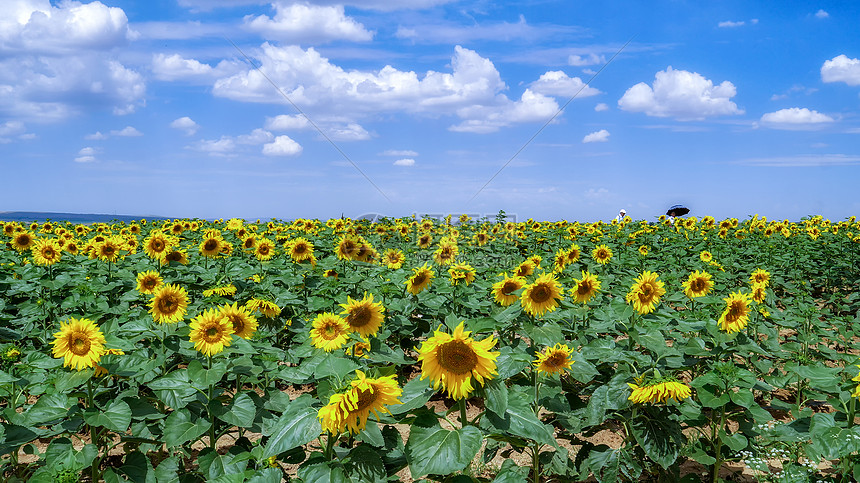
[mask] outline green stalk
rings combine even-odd
[[[712,431],[712,436],[714,437],[715,455],[715,461],[712,474],[712,483],[717,483],[719,480],[719,470],[723,463],[723,459],[721,454],[722,448],[722,441],[719,430],[725,428],[726,418],[726,407],[724,404],[721,408],[721,413],[719,426]]]
[[[87,379],[87,409],[94,408],[94,393],[93,389],[92,378]],[[94,482],[100,481],[99,464],[101,460],[99,458],[95,458],[90,468],[91,478]],[[87,425],[89,429],[91,441],[99,450],[100,448],[98,433],[98,428],[91,425]]]
[[[466,401],[464,397],[458,400],[460,412],[460,418],[461,428],[465,428],[469,423],[467,418],[466,407]]]

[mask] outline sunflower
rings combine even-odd
[[[492,238],[485,232],[479,232],[473,235],[473,239],[474,243],[478,246],[485,246]]]
[[[114,263],[121,258],[121,251],[123,248],[123,243],[114,237],[106,237],[104,240],[94,246],[94,251],[89,255],[93,258],[97,258],[108,263]]]
[[[710,263],[713,258],[713,257],[710,251],[705,250],[700,253],[699,257],[702,262],[706,263]]]
[[[55,264],[61,259],[62,249],[57,240],[46,238],[42,238],[35,241],[32,245],[31,251],[33,260],[37,265],[42,265],[49,266]]]
[[[150,270],[137,274],[136,280],[137,284],[136,289],[139,293],[144,294],[151,295],[155,293],[157,289],[163,285],[163,280],[158,272]]]
[[[257,312],[268,318],[273,318],[278,316],[282,309],[276,304],[268,300],[257,298],[251,298],[245,305],[246,309],[252,312]]]
[[[237,289],[234,284],[230,283],[230,284],[218,286],[205,290],[202,293],[204,297],[221,296],[223,297],[235,295]]]
[[[212,234],[210,234],[200,242],[198,249],[200,254],[205,257],[210,258],[217,258],[221,253],[222,244],[224,241],[222,237]]]
[[[752,287],[751,299],[760,304],[765,302],[767,294],[767,286],[764,284],[753,284]]]
[[[254,252],[255,257],[260,261],[267,261],[271,259],[275,256],[275,245],[270,239],[266,238],[261,238],[257,243]]]
[[[628,399],[632,402],[637,404],[644,403],[662,403],[672,398],[679,402],[684,399],[690,397],[691,393],[689,386],[675,380],[669,379],[663,379],[641,386],[635,384],[627,383],[632,392]]]
[[[383,254],[382,259],[382,263],[386,264],[387,267],[391,269],[400,269],[405,261],[405,256],[402,251],[394,249],[387,249]]]
[[[567,251],[567,258],[568,264],[574,263],[580,259],[581,253],[581,249],[577,244],[572,244],[570,248]]]
[[[625,298],[627,302],[633,303],[634,308],[641,314],[647,314],[654,311],[659,302],[660,297],[666,293],[663,282],[658,279],[658,274],[646,270],[635,280],[630,290]]]
[[[455,263],[448,271],[452,285],[457,285],[462,282],[466,285],[468,285],[475,280],[475,270],[471,265],[463,263]]]
[[[696,270],[690,274],[687,280],[683,282],[684,292],[690,299],[707,295],[713,287],[712,275],[705,271],[700,271]]]
[[[22,231],[14,235],[12,242],[12,246],[15,250],[19,252],[23,252],[30,249],[35,242],[35,238],[30,232],[26,231]]]
[[[770,281],[771,276],[770,273],[763,269],[756,269],[750,276],[749,280],[751,285],[759,285],[768,286]]]
[[[314,258],[314,247],[312,243],[303,237],[299,237],[286,243],[285,248],[288,252],[291,259],[297,262],[302,262]]]
[[[433,336],[424,341],[419,349],[419,358],[422,372],[421,379],[429,378],[433,383],[434,390],[441,387],[447,391],[449,396],[455,399],[466,399],[473,390],[472,379],[483,385],[485,380],[492,380],[497,373],[496,360],[500,353],[491,350],[497,341],[492,335],[478,342],[470,337],[470,331],[465,331],[462,321],[451,335],[436,329]]]
[[[553,272],[562,272],[568,263],[566,250],[562,249],[558,249],[555,254],[553,258]]]
[[[162,260],[172,246],[172,240],[163,233],[159,231],[153,231],[144,241],[143,245],[145,253],[151,258],[158,260]]]
[[[354,260],[369,263],[373,263],[376,258],[377,258],[378,254],[374,248],[362,237],[360,240],[360,244],[354,256]]]
[[[649,247],[646,245],[641,245],[638,250],[641,255],[643,256],[647,256],[649,252]]]
[[[381,302],[373,303],[373,294],[365,293],[362,300],[355,300],[348,296],[347,303],[339,305],[344,309],[340,314],[346,316],[345,321],[350,330],[357,333],[364,338],[376,335],[384,319],[385,308]]]
[[[428,248],[432,245],[433,239],[432,235],[425,233],[420,236],[417,241],[417,247],[424,249]]]
[[[529,315],[541,317],[547,311],[554,311],[563,297],[563,289],[552,274],[544,274],[540,276],[531,284],[526,285],[521,295],[521,304],[523,308]]]
[[[398,398],[402,394],[402,390],[398,385],[394,375],[385,376],[375,379],[367,378],[364,372],[356,370],[357,378],[351,382],[351,386],[346,393],[339,393],[331,396],[328,404],[319,410],[318,414],[323,430],[336,435],[348,429],[350,433],[356,434],[365,428],[371,411],[379,421],[380,413],[390,413],[387,406],[395,404],[402,404]]]
[[[726,303],[726,307],[720,317],[719,322],[721,329],[728,333],[738,332],[747,326],[749,319],[750,308],[749,307],[750,295],[738,292],[734,292],[724,299]]]
[[[330,277],[336,279],[338,278],[338,274],[336,270],[332,269],[327,269],[323,274],[323,276],[327,278]]]
[[[528,277],[534,273],[535,266],[534,262],[529,259],[527,259],[520,264],[514,271],[514,276],[521,277]]]
[[[601,282],[597,276],[586,271],[582,271],[582,276],[579,280],[574,280],[576,284],[575,288],[571,289],[571,294],[576,302],[585,304],[598,293],[601,287]]]
[[[598,264],[604,265],[608,263],[612,257],[612,250],[603,243],[595,248],[592,252],[592,257]]]
[[[495,301],[502,306],[507,306],[511,305],[519,299],[519,296],[513,293],[522,288],[526,285],[526,279],[516,276],[509,277],[506,272],[503,276],[503,280],[495,283],[492,288],[492,292],[494,296]]]
[[[413,268],[413,275],[408,278],[405,282],[407,286],[407,291],[414,295],[418,295],[422,291],[431,285],[432,279],[435,275],[434,271],[428,267],[426,263],[420,267]]]
[[[565,344],[558,343],[551,347],[546,347],[543,352],[537,354],[537,359],[532,362],[537,372],[550,375],[563,372],[565,370],[570,368],[574,362],[571,358],[571,349]]]
[[[80,248],[77,241],[73,240],[68,240],[63,247],[63,250],[73,255],[79,254],[78,253],[80,249]]]
[[[458,253],[458,246],[454,243],[446,242],[442,241],[434,254],[434,261],[439,265],[447,265],[453,263]]]
[[[72,367],[78,370],[91,367],[98,363],[104,352],[105,339],[103,334],[94,322],[86,318],[78,319],[72,317],[66,322],[61,322],[60,330],[54,334],[52,354],[56,358],[64,358],[64,367]]]
[[[242,241],[242,249],[248,251],[252,251],[256,248],[257,239],[255,235],[247,235]]]
[[[353,260],[359,249],[360,245],[359,241],[354,236],[348,235],[343,235],[338,243],[336,250],[337,258],[345,260]]]
[[[234,332],[233,325],[228,318],[224,316],[222,312],[217,309],[209,309],[200,314],[193,319],[189,325],[190,331],[189,335],[190,341],[194,343],[194,348],[206,356],[210,357],[221,352],[231,344],[231,337]]]
[[[154,320],[159,323],[174,323],[182,320],[187,310],[188,302],[187,290],[175,284],[163,284],[155,292],[153,298],[149,301],[150,311]]]
[[[161,260],[161,265],[167,265],[172,262],[177,263],[184,265],[188,264],[187,254],[185,249],[171,249],[165,253]]]
[[[326,312],[316,316],[312,323],[312,328],[309,334],[314,347],[320,348],[327,352],[330,352],[336,349],[340,349],[348,340],[349,327],[344,319],[335,314]]]

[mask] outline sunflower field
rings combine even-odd
[[[647,481],[860,481],[860,428],[856,406],[860,392],[860,222],[812,217],[800,220],[686,218],[604,223],[508,221],[502,211],[493,219],[409,217],[371,222],[346,219],[260,222],[192,219],[105,224],[0,222],[0,477],[3,481],[266,482],[291,481],[322,482],[446,481],[450,482]]]

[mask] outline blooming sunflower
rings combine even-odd
[[[137,284],[136,289],[139,293],[143,294],[152,295],[163,284],[163,280],[158,272],[150,270],[137,274],[136,279]]]
[[[345,260],[353,260],[360,247],[360,243],[354,236],[348,235],[343,235],[340,240],[336,248],[337,258]]]
[[[382,257],[382,261],[388,268],[393,269],[400,269],[405,261],[405,256],[402,251],[394,249],[389,249],[384,252]]]
[[[103,334],[94,322],[86,318],[79,319],[71,317],[67,322],[61,322],[60,330],[54,334],[52,354],[56,358],[64,358],[64,367],[72,367],[77,370],[92,367],[99,361],[104,352],[105,339]]]
[[[385,308],[381,302],[373,303],[373,294],[365,293],[362,300],[355,300],[348,296],[347,304],[339,304],[344,310],[340,314],[346,316],[345,321],[350,330],[355,332],[364,338],[376,335],[384,319]]]
[[[201,241],[198,250],[201,255],[208,258],[217,258],[221,253],[222,244],[224,240],[219,236],[210,233],[206,238]]]
[[[679,402],[684,399],[690,397],[691,393],[689,386],[675,380],[665,378],[641,386],[629,383],[628,384],[632,392],[628,399],[634,403],[638,404],[643,403],[662,403],[672,398]]]
[[[348,338],[349,327],[344,319],[335,314],[326,312],[317,315],[312,323],[312,327],[309,334],[314,347],[320,348],[327,352],[343,347]]]
[[[475,280],[475,270],[471,265],[463,263],[455,263],[448,271],[452,285],[457,285],[462,282],[466,285],[468,285]]]
[[[707,295],[710,292],[714,285],[711,274],[705,271],[700,271],[696,270],[690,274],[687,280],[683,282],[684,292],[690,299]]]
[[[152,231],[143,243],[144,252],[151,258],[158,260],[162,260],[172,246],[172,240],[163,233],[159,231]]]
[[[565,344],[558,343],[551,347],[546,347],[543,352],[537,354],[537,359],[532,362],[537,372],[550,375],[560,373],[571,367],[574,361],[571,358],[571,349]]]
[[[601,287],[601,282],[597,276],[586,271],[582,271],[582,277],[575,281],[576,284],[575,288],[571,289],[571,294],[576,302],[585,304],[598,293]]]
[[[413,275],[408,278],[405,282],[407,286],[407,291],[417,296],[422,291],[431,285],[432,279],[435,275],[434,271],[428,267],[426,263],[420,267],[413,268]]]
[[[562,272],[568,263],[566,250],[562,249],[558,249],[553,257],[553,272]]]
[[[592,257],[598,264],[604,265],[608,263],[612,257],[613,254],[610,248],[605,245],[606,244],[601,244],[595,248],[592,252]]]
[[[187,310],[188,302],[187,290],[175,284],[163,284],[154,293],[152,298],[149,303],[150,307],[150,312],[157,323],[174,323],[182,320]]]
[[[458,253],[458,247],[456,244],[448,242],[441,242],[434,254],[434,261],[439,265],[447,265],[453,263]]]
[[[299,237],[286,243],[285,247],[293,261],[302,262],[314,258],[314,247],[312,243],[303,237]]]
[[[497,340],[492,336],[477,342],[469,336],[471,331],[465,331],[462,321],[451,335],[439,330],[434,331],[434,335],[423,342],[419,350],[418,360],[422,363],[421,368],[422,372],[421,379],[429,378],[433,383],[434,390],[441,387],[447,391],[449,396],[455,399],[466,399],[473,390],[472,379],[483,385],[485,380],[491,380],[497,374],[496,360],[500,353],[491,351]]]
[[[50,266],[60,261],[62,253],[62,248],[57,240],[48,238],[42,238],[35,241],[32,245],[31,252],[34,263],[38,265]]]
[[[572,244],[570,248],[567,250],[567,254],[568,264],[574,263],[580,259],[581,253],[581,249],[577,244]]]
[[[646,245],[641,245],[638,250],[641,255],[643,256],[647,256],[649,252],[649,247]]]
[[[759,285],[768,286],[770,281],[771,276],[769,272],[763,269],[756,269],[750,276],[749,280],[751,285]]]
[[[233,324],[227,319],[219,309],[209,309],[196,316],[189,325],[190,331],[189,335],[190,341],[194,343],[194,348],[203,354],[210,357],[221,352],[231,344],[231,337],[234,332]]]
[[[494,296],[495,301],[502,306],[507,306],[511,305],[519,299],[519,296],[513,293],[527,285],[526,284],[526,279],[516,276],[509,277],[506,272],[503,276],[503,279],[495,283],[492,288],[492,292]]]
[[[260,261],[267,261],[271,259],[275,256],[275,245],[270,239],[266,238],[259,239],[255,248],[254,253],[255,257]]]
[[[268,300],[257,298],[251,298],[245,305],[246,309],[252,312],[257,312],[268,318],[273,318],[278,316],[282,309],[276,304]]]
[[[627,302],[633,303],[634,309],[641,314],[647,314],[654,311],[659,302],[660,297],[666,293],[663,282],[658,279],[658,274],[646,270],[635,280],[630,290],[625,298]]]
[[[767,294],[767,286],[764,284],[753,284],[751,292],[751,298],[756,302],[760,304],[765,302]]]
[[[203,297],[211,297],[216,295],[224,297],[227,296],[231,296],[235,294],[237,290],[236,286],[231,283],[231,284],[214,287],[203,291]]]
[[[232,324],[233,330],[233,335],[245,339],[250,339],[252,335],[256,332],[258,325],[256,317],[252,315],[248,309],[244,306],[240,307],[235,302],[231,305],[224,305],[220,307],[220,312],[222,316]]]
[[[22,231],[14,235],[11,242],[14,249],[19,252],[23,252],[30,249],[35,242],[35,237],[30,233],[26,231]]]
[[[705,250],[700,253],[699,257],[701,261],[706,263],[710,263],[713,258],[713,257],[710,251]]]
[[[535,269],[535,265],[533,261],[529,259],[527,259],[520,264],[514,271],[514,276],[521,277],[527,277],[533,274]]]
[[[356,434],[365,428],[371,411],[379,421],[380,413],[391,413],[387,406],[395,404],[402,404],[398,398],[402,393],[402,389],[398,386],[394,374],[375,379],[367,378],[364,372],[356,370],[357,378],[351,382],[351,388],[344,393],[333,394],[330,398],[328,404],[319,410],[318,414],[323,430],[336,435],[348,429],[350,433]]]
[[[547,273],[540,276],[531,284],[526,285],[520,297],[522,306],[524,311],[533,316],[541,316],[548,311],[554,311],[563,297],[563,289],[552,274]]]
[[[719,322],[721,329],[728,333],[738,332],[746,327],[749,321],[750,306],[749,308],[750,295],[739,292],[734,292],[724,299],[726,303],[726,307],[720,317]]]
[[[421,235],[418,239],[417,244],[418,247],[424,249],[428,248],[432,245],[432,241],[433,241],[432,235],[426,233]]]
[[[167,265],[172,262],[177,263],[184,265],[188,264],[187,254],[185,249],[181,249],[175,250],[170,248],[164,255],[161,259],[161,265]]]

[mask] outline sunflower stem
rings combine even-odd
[[[466,401],[464,397],[458,400],[460,412],[460,418],[461,428],[465,428],[469,423],[467,418],[466,405]]]
[[[92,377],[87,380],[87,404],[86,408],[89,409],[94,407],[94,393],[92,379]],[[90,469],[91,477],[94,482],[100,481],[99,467],[100,459],[95,457]],[[98,432],[98,428],[91,425],[87,425],[89,429],[91,443],[100,449]]]

